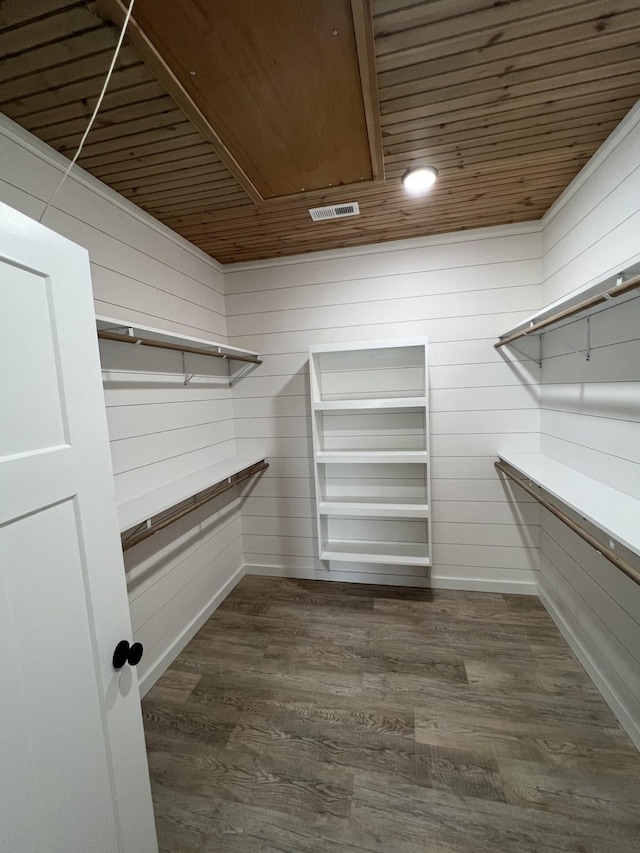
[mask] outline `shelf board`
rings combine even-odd
[[[493,347],[500,348],[522,337],[538,337],[553,329],[575,320],[587,317],[597,309],[602,310],[625,301],[626,298],[637,298],[640,287],[640,264],[636,264],[620,272],[626,279],[618,284],[618,274],[570,294],[538,311],[510,329],[499,335],[499,340]]]
[[[359,541],[344,541],[330,540],[320,555],[320,560],[329,560],[399,565],[409,565],[430,566],[430,560],[426,553],[429,547],[424,543],[411,543]]]
[[[426,408],[427,402],[426,397],[414,397],[390,398],[381,398],[350,399],[318,401],[313,403],[313,408],[318,411],[343,410],[383,410],[406,409],[411,408],[418,409],[422,409]]]
[[[141,524],[187,499],[223,481],[237,473],[265,459],[264,454],[232,457],[217,464],[206,468],[154,490],[119,504],[117,508],[121,532]]]
[[[605,533],[611,538],[636,554],[640,556],[640,501],[541,454],[498,454],[501,459],[521,474]]]
[[[429,461],[427,451],[406,451],[321,451],[316,454],[316,462],[328,464],[367,463],[378,463],[387,464],[412,463],[425,464]]]
[[[383,340],[365,341],[360,341],[344,343],[316,344],[309,347],[310,354],[335,353],[348,353],[362,351],[384,349],[401,349],[416,347],[426,347],[428,341],[428,337],[416,337],[414,338],[404,338]]]
[[[106,317],[99,314],[96,318],[97,331],[115,331],[132,329],[133,337],[142,338],[156,342],[160,344],[164,343],[169,345],[173,348],[182,346],[192,348],[210,350],[212,354],[217,353],[225,353],[232,361],[235,355],[244,358],[258,358],[258,353],[214,341],[171,332],[121,319]]]
[[[428,504],[412,503],[372,502],[340,501],[324,501],[319,504],[318,510],[320,515],[352,517],[391,518],[419,518],[426,519],[429,515]]]

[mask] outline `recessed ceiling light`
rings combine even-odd
[[[418,194],[426,192],[434,183],[438,174],[438,170],[434,167],[428,165],[423,167],[417,167],[409,169],[402,177],[402,182],[405,189],[412,194]]]

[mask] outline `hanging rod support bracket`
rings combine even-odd
[[[184,376],[184,385],[187,387],[192,378],[197,374],[193,373],[189,375],[186,368],[186,357],[185,352],[181,352],[182,360],[182,369]]]
[[[528,360],[533,362],[541,368],[542,366],[542,360],[541,356],[538,358],[533,357],[527,353],[523,350],[511,343],[511,348]]]

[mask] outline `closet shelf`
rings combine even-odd
[[[500,459],[556,499],[577,513],[612,539],[640,556],[640,501],[541,454],[499,454]]]
[[[546,307],[499,336],[499,341],[493,345],[496,349],[510,344],[523,337],[533,337],[540,336],[552,328],[574,318],[589,317],[592,310],[601,305],[607,307],[616,304],[616,300],[625,295],[632,297],[640,296],[636,291],[640,289],[640,270],[636,265],[618,274]]]
[[[318,510],[320,515],[326,515],[348,517],[391,518],[416,518],[425,519],[429,517],[429,509],[427,503],[395,503],[391,502],[336,501],[321,501]]]
[[[157,489],[119,504],[117,508],[121,533],[144,523],[182,502],[218,485],[244,471],[266,461],[264,455],[247,455],[233,457],[167,484]]]
[[[404,341],[380,341],[311,346],[309,351],[318,555],[330,571],[333,562],[365,564],[351,570],[376,581],[376,574],[366,564],[383,564],[402,574],[402,566],[420,567],[419,574],[424,575],[431,564],[431,542],[427,338],[417,338]]]
[[[360,541],[347,541],[329,540],[320,555],[320,560],[329,560],[397,565],[429,566],[431,562],[427,554],[428,546],[423,543]]]
[[[375,463],[390,464],[411,463],[426,464],[428,460],[428,451],[409,451],[399,450],[397,451],[318,451],[315,455],[316,463],[335,464],[364,463]]]
[[[314,401],[312,405],[314,410],[320,411],[341,410],[345,411],[350,410],[386,410],[407,409],[411,408],[422,409],[426,407],[427,402],[425,397],[387,397],[385,398],[353,399],[334,400]]]
[[[118,319],[101,316],[97,316],[96,321],[98,336],[101,339],[141,346],[146,346],[211,357],[260,365],[262,362],[257,353],[204,339],[178,334]]]

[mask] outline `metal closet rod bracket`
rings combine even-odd
[[[115,333],[113,334],[124,335],[131,337],[134,337],[134,329],[130,326],[123,325],[121,326],[108,327],[100,331]],[[107,361],[110,356],[118,347],[114,345],[102,353],[101,360],[103,364]],[[98,335],[99,339],[101,337],[99,333]]]

